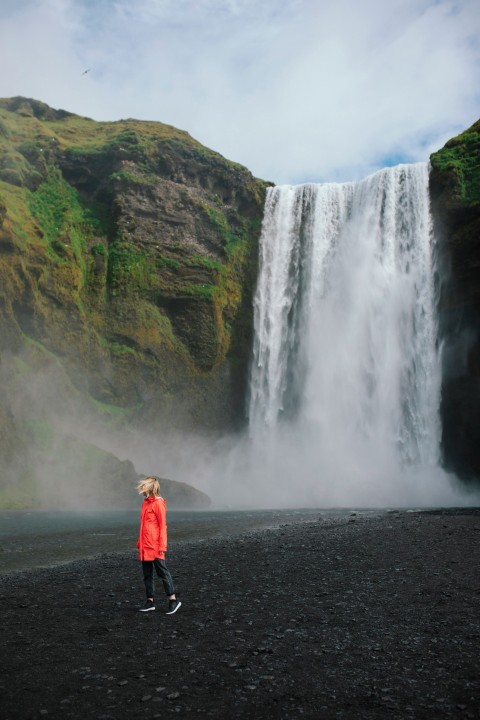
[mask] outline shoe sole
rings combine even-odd
[[[177,605],[173,611],[169,611],[164,614],[170,615],[176,613],[179,608],[181,607],[182,603],[179,601]]]
[[[140,609],[139,612],[145,612],[154,611],[155,609],[155,607],[151,607],[151,608]]]

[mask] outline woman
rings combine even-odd
[[[146,603],[139,611],[148,612],[156,609],[154,598],[154,570],[163,583],[164,588],[169,601],[169,605],[166,614],[173,614],[181,607],[181,602],[176,597],[173,581],[165,562],[165,556],[167,545],[166,500],[160,496],[160,486],[159,479],[155,476],[148,476],[139,482],[137,486],[138,492],[145,497],[141,507],[139,536],[137,544],[139,551],[139,558],[142,563],[143,574],[147,598]]]

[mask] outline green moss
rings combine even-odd
[[[195,267],[199,267],[208,269],[214,271],[220,271],[223,266],[220,262],[209,257],[204,256],[200,255],[192,255],[185,261],[185,265]]]
[[[430,160],[433,168],[437,171],[450,174],[455,182],[455,193],[459,201],[466,205],[480,201],[480,121],[473,125],[470,129],[447,142],[444,148],[430,156]]]
[[[158,254],[155,258],[154,262],[157,267],[167,267],[176,270],[182,266],[181,262],[173,258],[164,255]]]
[[[41,170],[46,170],[46,159],[42,145],[42,143],[36,140],[28,140],[19,144],[17,147],[18,152],[31,164]]]
[[[79,265],[85,273],[85,255],[87,248],[87,238],[93,234],[93,229],[78,199],[78,193],[63,178],[58,168],[52,167],[48,170],[47,179],[42,183],[35,192],[30,193],[28,200],[30,211],[37,221],[45,241],[53,252],[53,257],[61,257],[71,247]]]
[[[23,156],[13,148],[4,145],[0,158],[0,175],[1,179],[14,185],[22,185],[24,180],[33,170]],[[9,179],[8,175],[14,175],[15,180]]]
[[[112,145],[118,144],[119,145],[137,145],[141,144],[141,139],[134,128],[128,128],[121,131],[111,140],[109,144]]]
[[[238,241],[241,239],[241,235],[238,231],[233,230],[224,213],[219,209],[205,204],[204,208],[210,220],[217,228],[223,238],[225,251],[228,256],[233,250]]]
[[[104,257],[108,256],[108,251],[103,243],[95,243],[91,248],[91,253],[94,255],[98,255]]]
[[[187,284],[182,289],[183,293],[199,299],[206,300],[212,300],[215,294],[216,290],[216,286],[212,284]]]
[[[26,198],[28,191],[21,187],[17,187],[11,184],[0,181],[0,196],[7,210],[7,226],[9,225],[11,239],[23,250],[31,241],[32,237],[35,237],[34,229],[31,220],[30,214],[26,206]]]
[[[98,202],[87,202],[84,198],[77,194],[77,199],[82,210],[83,216],[83,222],[89,226],[95,235],[101,235],[108,237],[114,233],[114,222],[111,213],[111,209],[106,203]]]
[[[76,116],[71,116],[58,121],[43,123],[54,134],[62,149],[77,155],[114,154],[144,162],[157,152],[159,143],[163,144],[175,142],[185,146],[203,147],[185,132],[171,126],[161,123],[131,119],[112,122],[95,122],[89,119]]]
[[[207,147],[197,144],[193,149],[193,155],[198,159],[209,164],[216,162],[220,159],[227,166],[232,169],[243,171],[246,170],[244,166],[234,161],[228,160],[216,152]]]
[[[109,288],[114,295],[119,288],[128,286],[130,291],[135,292],[148,288],[156,282],[155,265],[150,254],[143,253],[137,246],[130,242],[121,240],[117,240],[109,247],[109,260],[107,278]]]
[[[115,342],[109,343],[109,347],[112,353],[118,355],[123,355],[128,354],[135,355],[136,353],[135,349],[127,345],[121,343]]]
[[[0,180],[13,185],[22,186],[24,180],[24,176],[20,169],[16,167],[11,168],[9,167],[0,168]]]

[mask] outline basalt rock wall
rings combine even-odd
[[[436,234],[440,240],[439,251],[439,299],[441,339],[443,346],[443,378],[441,412],[443,433],[442,440],[444,465],[467,481],[476,482],[480,479],[480,120],[465,132],[449,141],[441,150],[431,156],[430,184]]]

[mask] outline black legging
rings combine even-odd
[[[161,579],[167,596],[175,594],[175,590],[172,578],[164,559],[157,558],[152,561],[146,560],[142,561],[143,574],[147,598],[154,598],[154,577],[153,572],[154,566],[157,576]]]

